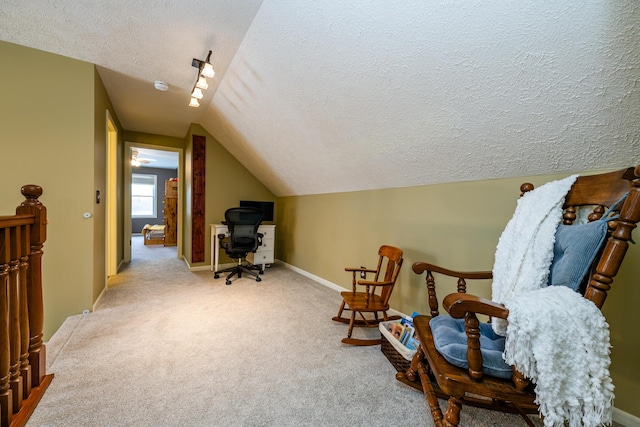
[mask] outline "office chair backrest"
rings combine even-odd
[[[234,252],[252,252],[256,250],[258,246],[258,236],[257,232],[258,228],[261,223],[263,215],[261,210],[255,208],[243,207],[229,208],[225,213],[225,219],[230,235],[229,249]]]

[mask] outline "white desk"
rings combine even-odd
[[[274,262],[275,225],[269,225],[261,224],[258,229],[258,233],[263,234],[262,243],[255,253],[250,253],[246,256],[248,261],[255,265],[261,265],[262,272],[266,269],[266,264],[270,264]],[[224,234],[229,237],[228,226],[221,224],[211,224],[211,243],[212,247],[211,254],[211,271],[217,271],[219,262],[220,245],[218,237],[218,234]]]

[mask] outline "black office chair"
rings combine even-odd
[[[229,272],[230,273],[226,278],[226,284],[229,285],[232,283],[230,279],[236,275],[241,278],[243,272],[255,277],[257,282],[262,280],[254,270],[259,270],[262,274],[261,267],[252,265],[243,265],[242,259],[246,257],[250,252],[256,252],[257,248],[262,244],[262,234],[258,232],[258,228],[261,223],[263,215],[262,211],[255,208],[243,207],[229,208],[225,213],[225,224],[227,225],[229,233],[229,238],[225,240],[225,234],[218,234],[218,236],[220,246],[230,258],[239,260],[236,266],[214,272],[214,278],[219,278],[221,273]]]

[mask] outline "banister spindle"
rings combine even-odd
[[[19,289],[20,333],[20,370],[23,381],[23,398],[25,399],[30,395],[32,386],[31,369],[29,362],[29,325],[28,312],[29,314],[27,289],[30,243],[30,226],[23,226],[21,236],[21,248],[19,270]]]
[[[18,290],[19,255],[20,249],[19,247],[21,227],[15,226],[10,228],[10,255],[8,285],[9,311],[10,361],[9,380],[12,394],[13,412],[17,413],[22,405],[23,391],[23,384],[20,375],[20,320]]]
[[[0,426],[4,427],[9,425],[11,421],[13,413],[13,407],[11,390],[9,382],[10,362],[10,349],[9,345],[10,341],[9,327],[8,296],[9,254],[9,229],[0,228]]]

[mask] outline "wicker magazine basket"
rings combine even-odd
[[[379,327],[381,334],[381,350],[398,372],[405,372],[410,366],[411,360],[416,352],[416,350],[410,350],[397,340],[390,332],[389,325],[395,321],[390,321],[386,322],[380,322]]]

